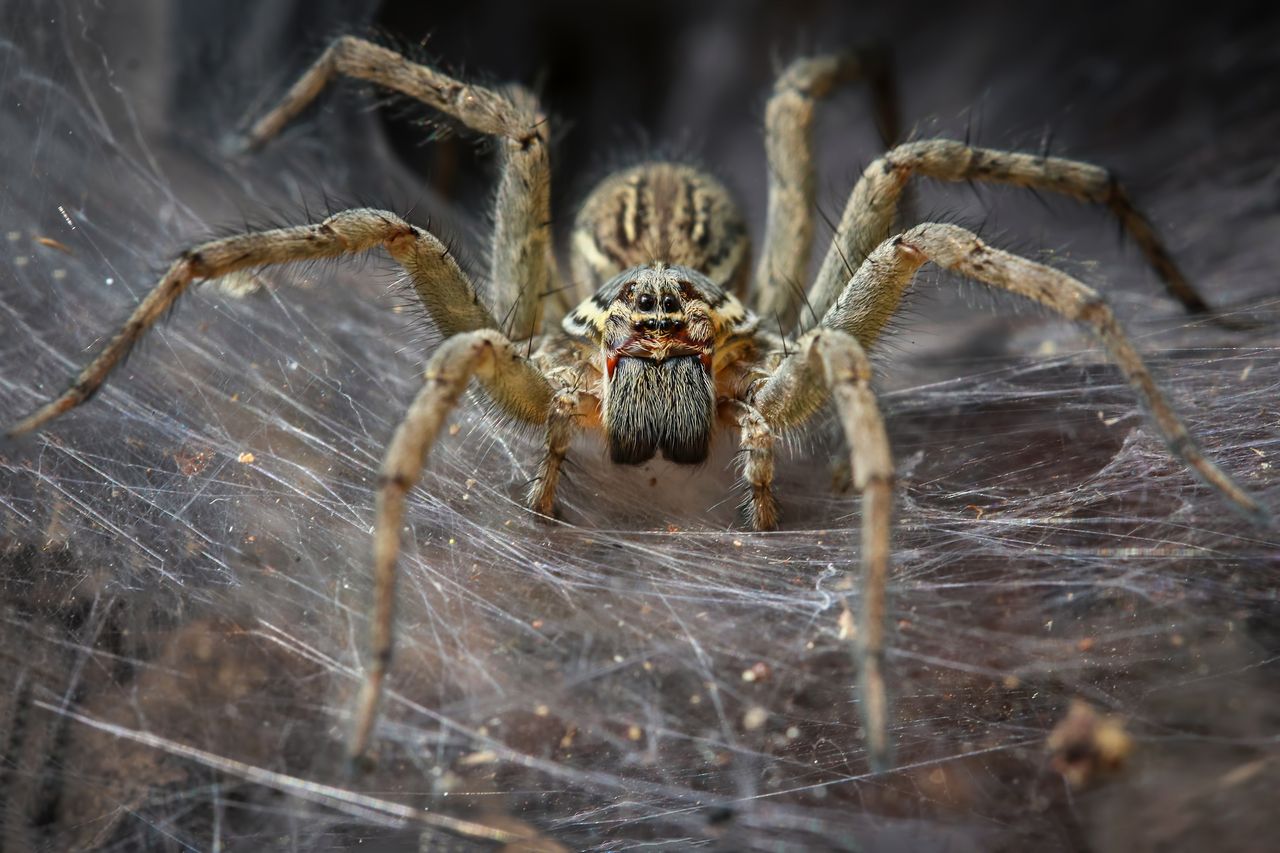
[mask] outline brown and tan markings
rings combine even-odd
[[[779,523],[773,481],[776,438],[803,427],[824,406],[833,409],[849,450],[853,484],[861,495],[859,629],[852,651],[859,668],[858,702],[870,766],[883,769],[890,759],[890,718],[884,666],[887,580],[890,566],[894,464],[866,356],[926,262],[1041,305],[1095,334],[1139,399],[1170,451],[1235,509],[1262,523],[1268,514],[1246,490],[1205,457],[1099,292],[1059,270],[992,247],[955,224],[925,223],[891,235],[901,194],[911,178],[988,181],[1062,194],[1106,206],[1141,247],[1173,296],[1192,312],[1206,308],[1153,231],[1106,169],[1066,159],[977,148],[950,140],[924,140],[894,147],[867,168],[853,189],[825,259],[804,295],[815,210],[812,123],[817,103],[836,83],[868,77],[884,93],[883,64],[861,54],[800,59],[783,72],[765,110],[770,203],[760,263],[752,276],[745,221],[722,184],[691,166],[666,162],[641,163],[606,178],[581,207],[570,239],[571,280],[562,283],[551,243],[549,127],[537,100],[518,85],[492,89],[466,84],[369,41],[348,37],[337,40],[250,133],[253,145],[269,140],[339,75],[359,78],[408,95],[497,141],[502,160],[489,256],[493,296],[486,302],[439,239],[391,212],[351,209],[314,224],[244,234],[204,243],[180,255],[119,331],[59,396],[10,428],[10,435],[31,431],[89,399],[137,342],[194,283],[268,265],[385,251],[405,270],[431,320],[447,337],[429,359],[421,387],[389,442],[378,481],[373,553],[374,602],[368,663],[348,747],[351,758],[363,757],[371,739],[393,644],[396,573],[407,494],[414,487],[443,424],[474,378],[503,413],[545,430],[545,446],[528,501],[536,512],[551,516],[562,463],[577,432],[601,434],[616,463],[639,463],[660,454],[677,463],[700,464],[717,434],[738,434],[747,523],[762,531]],[[576,306],[546,296],[564,291],[581,300]]]

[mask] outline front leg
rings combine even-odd
[[[406,497],[417,482],[444,421],[474,377],[490,388],[521,387],[527,405],[529,422],[544,422],[552,400],[552,386],[543,373],[520,353],[509,340],[495,330],[487,329],[457,335],[445,341],[431,358],[425,370],[424,385],[399,424],[383,460],[379,476],[374,543],[374,610],[368,662],[357,703],[348,756],[354,762],[364,757],[379,708],[383,684],[392,654],[397,559],[400,551]]]
[[[894,467],[885,427],[871,385],[872,369],[864,350],[853,336],[834,328],[819,328],[803,336],[770,377],[755,389],[753,404],[769,426],[777,431],[803,424],[829,401],[834,404],[849,452],[854,486],[861,495],[861,603],[855,651],[859,674],[859,708],[864,727],[870,764],[876,771],[886,768],[889,760],[888,701],[884,675],[884,652],[887,584],[890,560],[890,540],[894,479]]]
[[[1205,457],[1101,295],[1083,283],[1058,270],[988,246],[973,233],[951,224],[924,223],[882,243],[869,255],[822,319],[822,327],[843,330],[861,340],[873,336],[894,313],[920,267],[928,261],[989,287],[1035,301],[1064,319],[1079,323],[1099,340],[1136,394],[1173,455],[1210,486],[1216,489],[1233,507],[1257,523],[1266,523],[1268,513],[1249,492]]]

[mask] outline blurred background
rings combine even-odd
[[[797,436],[778,467],[783,530],[752,535],[737,522],[731,441],[701,470],[611,467],[597,443],[580,441],[561,502],[567,524],[545,527],[520,507],[540,443],[465,401],[415,493],[402,567],[398,651],[372,773],[355,782],[342,774],[341,752],[367,631],[373,472],[437,336],[404,301],[389,263],[375,259],[261,273],[258,293],[234,300],[209,287],[193,293],[94,401],[33,438],[0,449],[0,843],[4,849],[727,850],[1256,850],[1268,839],[1277,771],[1280,534],[1250,528],[1166,455],[1118,374],[1078,331],[946,277],[927,274],[876,361],[899,472],[890,662],[897,771],[873,776],[866,765],[843,610],[857,607],[857,502],[829,489],[830,429]],[[1115,168],[1210,302],[1260,325],[1241,332],[1183,316],[1101,210],[995,188],[920,186],[913,209],[975,227],[990,241],[1056,264],[1104,291],[1211,455],[1278,508],[1280,260],[1280,17],[1265,3],[1154,12],[1139,4],[889,5],[831,2],[472,3],[0,2],[0,420],[9,421],[58,391],[184,247],[211,236],[367,203],[398,211],[447,238],[482,285],[493,156],[411,103],[342,83],[260,154],[234,157],[227,146],[340,33],[368,34],[476,82],[522,81],[538,90],[553,119],[553,215],[559,224],[610,167],[646,155],[701,162],[737,193],[758,241],[764,210],[763,103],[773,77],[792,57],[877,42],[890,46],[908,133],[1076,157]],[[824,103],[819,124],[820,210],[836,219],[857,174],[880,150],[865,91],[854,86]],[[1135,745],[1122,770],[1073,789],[1052,766],[1045,741],[1078,697],[1120,722]],[[432,814],[471,822],[445,830]]]

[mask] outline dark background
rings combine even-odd
[[[827,491],[829,443],[822,429],[798,439],[779,465],[785,529],[761,536],[736,526],[730,446],[702,470],[612,468],[596,444],[581,441],[561,502],[570,525],[539,526],[518,505],[538,445],[465,403],[415,497],[402,573],[400,644],[375,773],[352,784],[338,761],[366,626],[373,473],[433,337],[399,307],[386,263],[371,261],[263,274],[264,292],[239,301],[195,293],[94,403],[0,455],[2,849],[489,849],[400,820],[394,804],[408,804],[580,849],[1266,849],[1277,782],[1277,534],[1250,529],[1166,457],[1116,374],[1076,331],[932,274],[877,357],[900,478],[890,656],[898,772],[869,776],[849,687],[856,677],[837,626],[857,550],[852,500]],[[404,45],[465,78],[533,84],[553,116],[556,221],[614,163],[656,152],[695,158],[733,187],[758,235],[764,211],[763,101],[774,74],[790,57],[879,40],[892,46],[904,117],[913,134],[1064,154],[1115,167],[1210,301],[1264,321],[1263,329],[1236,333],[1182,317],[1101,211],[984,187],[921,188],[915,209],[978,227],[988,239],[1063,267],[1106,292],[1209,451],[1274,507],[1280,506],[1276,272],[1280,259],[1280,19],[1263,4],[1202,6],[1193,13],[1133,5],[753,3],[31,3],[0,1],[0,226],[0,416],[6,421],[54,391],[134,304],[173,254],[205,236],[362,202],[392,208],[454,240],[469,268],[481,276],[492,160],[465,136],[433,140],[422,109],[347,83],[256,157],[228,157],[226,139],[274,100],[335,34],[360,33]],[[1073,792],[1049,766],[1043,740],[1077,696],[1122,719],[1138,746],[1124,774]],[[853,88],[825,105],[819,125],[822,209],[833,217],[878,144],[863,91]],[[312,783],[368,793],[358,805]]]

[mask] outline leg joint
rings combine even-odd
[[[896,488],[896,474],[891,470],[888,471],[877,473],[870,473],[864,479],[860,478],[861,482],[859,486],[860,491],[878,485],[883,486],[891,492]]]
[[[94,383],[90,381],[78,381],[73,384],[70,392],[77,405],[86,402],[94,396],[101,387],[101,383]]]
[[[211,271],[210,267],[206,260],[201,248],[186,250],[181,254],[180,261],[186,265],[188,270],[188,275],[193,278],[203,278],[208,276]]]
[[[372,656],[372,662],[375,669],[386,671],[391,663],[393,655],[393,650],[389,642],[385,647],[375,649]]]
[[[1189,434],[1184,431],[1179,431],[1167,438],[1167,443],[1170,450],[1175,456],[1181,459],[1198,456],[1199,452],[1197,447]]]
[[[1082,321],[1087,323],[1096,328],[1103,329],[1110,327],[1114,321],[1114,315],[1106,301],[1101,295],[1092,292],[1082,300],[1076,312],[1076,316]]]
[[[399,472],[379,474],[376,483],[378,489],[382,490],[388,487],[392,487],[401,491],[407,491],[412,487],[413,483],[411,478]]]

